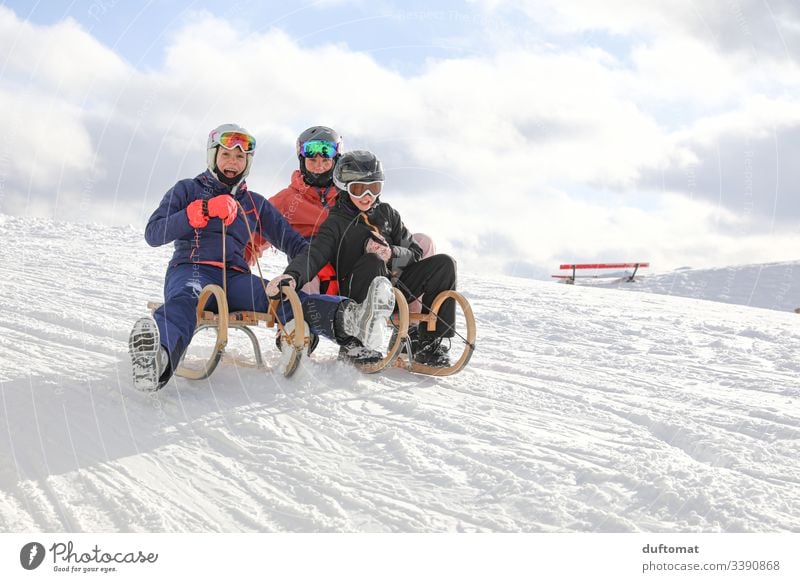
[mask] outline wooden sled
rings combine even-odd
[[[470,305],[464,296],[455,291],[445,291],[435,298],[429,314],[409,313],[408,304],[402,293],[395,287],[396,313],[386,322],[392,331],[396,331],[383,359],[373,364],[358,366],[363,373],[376,373],[390,367],[397,367],[416,373],[435,376],[448,376],[461,371],[468,363],[475,349],[476,329],[474,316]],[[216,329],[216,341],[211,353],[201,367],[189,366],[182,360],[175,371],[175,375],[194,380],[206,379],[211,375],[221,360],[228,341],[228,329],[241,330],[250,340],[255,354],[255,366],[261,369],[265,368],[258,339],[251,328],[258,327],[262,321],[268,329],[274,327],[277,322],[275,314],[279,301],[271,300],[269,313],[246,311],[229,312],[223,289],[216,285],[208,285],[201,290],[197,307],[197,325],[194,335],[205,329]],[[457,335],[464,343],[464,349],[458,358],[451,366],[442,368],[429,366],[418,363],[401,354],[404,345],[410,346],[408,331],[411,322],[427,325],[429,331],[435,331],[440,307],[444,301],[453,298],[463,313],[466,326],[466,336],[457,330]],[[301,303],[295,291],[288,287],[281,287],[284,298],[290,302],[295,320],[281,329],[280,339],[282,356],[279,370],[287,378],[294,374],[309,344],[309,334],[304,319]],[[217,313],[205,310],[206,305],[212,296],[217,300]],[[152,312],[161,307],[161,303],[149,302],[148,307]]]
[[[410,315],[407,301],[400,291],[395,288],[396,312],[387,322],[391,329],[397,332],[387,349],[384,359],[376,363],[359,367],[364,373],[375,373],[391,366],[405,369],[414,373],[436,376],[448,376],[461,371],[468,363],[475,349],[476,333],[475,319],[470,305],[464,296],[453,290],[441,292],[435,299],[428,314],[415,313]],[[464,343],[464,349],[456,361],[448,367],[434,367],[418,363],[400,353],[404,345],[410,346],[408,335],[409,325],[413,322],[419,325],[427,325],[428,331],[435,331],[440,307],[446,299],[453,299],[462,311],[466,326],[466,336],[457,330],[456,339],[461,339]]]
[[[257,327],[262,321],[268,329],[276,325],[275,313],[279,302],[275,300],[271,301],[268,313],[245,311],[229,312],[226,298],[223,289],[217,285],[208,285],[202,289],[198,299],[197,312],[197,325],[194,335],[205,329],[216,329],[216,341],[211,353],[201,367],[187,365],[183,358],[175,371],[176,375],[193,380],[207,379],[216,368],[222,357],[228,341],[228,329],[236,329],[241,331],[250,339],[255,355],[255,364],[257,368],[265,368],[258,339],[251,328]],[[287,378],[293,375],[309,342],[300,301],[295,291],[288,287],[282,287],[284,298],[289,301],[293,312],[295,323],[292,330],[281,334],[282,352],[280,371]],[[206,305],[212,296],[217,300],[217,313],[205,310]],[[161,303],[150,302],[147,307],[153,312],[160,307]]]

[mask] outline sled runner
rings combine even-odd
[[[461,371],[468,363],[475,348],[476,328],[474,316],[470,305],[464,296],[453,290],[441,292],[432,303],[428,314],[409,313],[408,303],[402,293],[395,288],[396,312],[386,323],[393,331],[384,359],[371,365],[358,366],[365,374],[378,372],[390,366],[405,369],[414,373],[436,376],[448,376]],[[453,343],[463,342],[464,348],[457,360],[447,367],[436,367],[422,364],[414,361],[410,340],[408,336],[410,324],[426,325],[429,331],[437,330],[438,312],[443,302],[448,299],[453,299],[460,308],[463,316],[463,330],[456,329]],[[405,353],[401,354],[405,346]]]
[[[226,297],[222,288],[217,285],[208,285],[202,289],[198,299],[197,312],[197,325],[194,335],[205,329],[216,329],[216,342],[208,358],[201,367],[188,366],[183,359],[175,371],[175,375],[194,380],[205,379],[213,373],[221,359],[228,341],[228,329],[236,329],[241,331],[250,339],[255,355],[255,366],[261,369],[265,368],[258,339],[251,327],[257,327],[262,321],[268,329],[277,324],[281,331],[282,357],[278,368],[285,377],[290,377],[296,370],[301,358],[309,343],[309,335],[304,321],[302,307],[298,296],[290,287],[282,288],[284,298],[290,302],[294,318],[292,325],[282,326],[275,316],[278,300],[271,300],[268,313],[248,311],[229,312]],[[216,298],[217,313],[205,310],[210,297]],[[154,312],[161,303],[149,302],[147,308]],[[304,333],[295,333],[300,329]]]
[[[464,296],[455,291],[445,291],[434,300],[429,314],[409,313],[407,301],[401,292],[395,288],[396,312],[386,323],[393,333],[383,359],[372,364],[358,366],[362,372],[373,374],[390,367],[398,367],[414,373],[437,376],[448,376],[461,371],[468,363],[475,348],[476,332],[474,316],[470,305]],[[304,320],[301,303],[295,291],[288,287],[281,287],[284,298],[289,301],[294,315],[294,320],[285,325],[280,324],[275,316],[278,300],[271,300],[268,313],[248,311],[229,312],[223,289],[216,285],[208,285],[202,289],[198,300],[195,336],[204,329],[216,330],[215,344],[209,356],[201,366],[189,365],[183,359],[175,371],[176,375],[193,380],[207,379],[219,364],[227,344],[229,328],[239,330],[249,338],[253,348],[256,368],[266,369],[262,356],[259,340],[251,328],[257,327],[263,322],[268,329],[279,325],[279,343],[282,356],[277,369],[287,378],[295,373],[302,357],[310,345],[310,335]],[[446,367],[435,367],[422,364],[414,361],[408,334],[410,324],[427,325],[429,331],[435,331],[438,319],[437,314],[443,302],[448,299],[454,299],[462,312],[464,330],[455,330],[455,340],[463,342],[464,348],[454,363]],[[217,313],[206,310],[207,303],[212,297],[216,299]],[[150,302],[148,307],[153,313],[162,303]]]

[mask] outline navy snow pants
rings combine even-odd
[[[189,263],[169,267],[166,273],[164,291],[165,303],[154,312],[154,317],[159,329],[162,345],[168,350],[172,370],[176,367],[192,339],[196,326],[196,312],[199,296],[203,287],[210,284],[223,285],[223,269],[211,265]],[[267,312],[268,305],[261,279],[255,275],[227,269],[227,298],[230,311],[250,311]],[[309,295],[298,290],[306,322],[313,333],[334,339],[334,327],[335,315],[339,305],[345,298],[327,295]],[[278,316],[283,325],[294,317],[288,300],[279,305]],[[217,311],[216,300],[212,295],[206,306],[206,310]]]

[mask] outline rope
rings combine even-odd
[[[222,251],[223,273],[223,290],[227,302],[227,272],[226,249],[226,226],[224,220],[222,222]]]
[[[254,255],[256,265],[260,280],[262,284],[262,288],[267,299],[268,313],[272,313],[280,331],[287,335],[283,325],[278,316],[275,306],[276,301],[271,300],[267,291],[267,284],[263,276],[258,257]],[[251,243],[254,242],[253,233],[246,216],[246,212],[240,201],[236,200],[238,207],[242,214],[243,220],[246,226],[248,233],[248,239]],[[224,241],[223,243],[223,259],[224,257]],[[223,237],[225,232],[223,224]]]

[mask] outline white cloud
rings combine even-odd
[[[718,53],[706,44],[694,39],[684,37],[658,40],[647,45],[640,45],[633,48],[630,57],[635,68],[638,90],[645,92],[648,98],[657,101],[689,100],[696,105],[703,106],[724,104],[740,96],[747,91],[747,74],[743,75],[740,59]]]
[[[0,5],[0,54],[4,55],[2,66],[2,77],[5,84],[14,81],[39,87],[44,92],[70,98],[92,99],[94,91],[100,91],[124,80],[128,74],[127,66],[114,52],[105,47],[79,26],[75,21],[68,19],[51,26],[34,25],[18,18],[11,10]]]
[[[740,50],[749,53],[754,57],[777,56],[790,59],[800,35],[800,8],[794,0],[771,0],[767,6],[762,0],[640,0],[605,0],[601,2],[589,0],[476,0],[490,14],[506,11],[523,14],[553,32],[564,34],[600,31],[614,35],[634,38],[687,37],[705,41],[725,51]]]
[[[0,118],[0,133],[3,137],[3,143],[0,147],[9,163],[8,171],[25,178],[25,183],[32,188],[49,189],[56,188],[63,172],[74,172],[92,164],[93,153],[88,134],[82,122],[80,109],[62,101],[51,99],[39,93],[28,94],[0,89],[0,110],[3,114]]]

